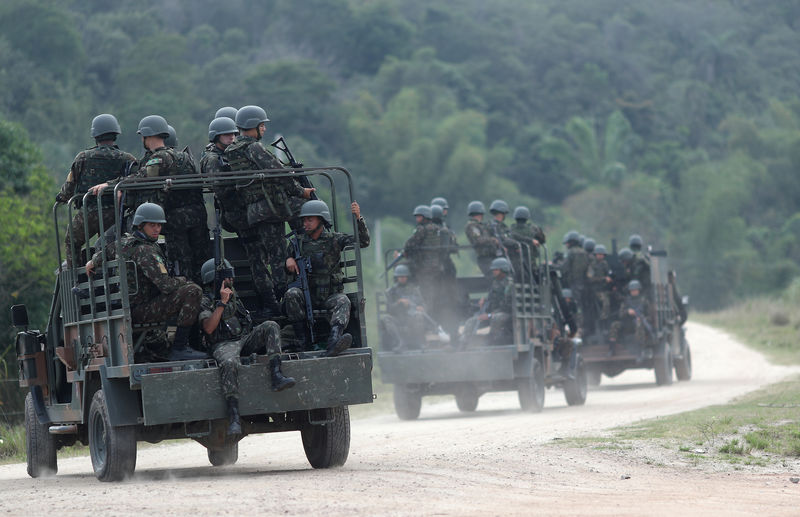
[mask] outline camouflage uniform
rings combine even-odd
[[[76,194],[84,194],[93,186],[122,177],[137,164],[134,156],[121,150],[115,145],[98,145],[81,152],[76,156],[65,182],[55,200],[65,203]],[[96,199],[90,198],[87,208],[87,219],[84,224],[84,215],[80,208],[82,201],[77,203],[77,210],[66,233],[64,242],[67,265],[72,264],[72,255],[79,257],[81,247],[86,243],[85,232],[88,228],[89,238],[100,232],[100,215],[97,208]],[[108,189],[102,197],[102,217],[104,230],[110,229],[115,222],[113,190]]]
[[[593,255],[588,264],[586,275],[587,296],[592,299],[596,300],[600,307],[599,316],[601,321],[607,320],[610,316],[610,284],[605,280],[609,275],[609,264],[605,259],[599,260]]]
[[[238,398],[239,394],[238,372],[241,364],[240,357],[256,353],[267,355],[271,358],[281,354],[280,337],[280,327],[274,321],[266,321],[254,327],[249,313],[234,292],[224,309],[217,328],[210,334],[205,334],[205,340],[209,350],[219,366],[222,387],[225,398],[233,397]],[[215,295],[209,286],[203,293],[198,321],[202,329],[203,321],[212,316],[215,308]]]
[[[498,246],[487,224],[474,218],[470,218],[465,227],[465,233],[470,243],[475,250],[478,266],[485,276],[491,278],[491,272],[489,268],[492,260],[497,257]]]
[[[526,244],[528,248],[522,247],[523,255],[530,252],[530,258],[531,268],[536,269],[539,261],[539,247],[533,243],[534,238],[540,245],[545,243],[546,238],[541,228],[527,221],[522,223],[518,222],[513,223],[510,228],[510,234],[513,239],[521,243]]]
[[[438,307],[447,301],[442,299],[443,294],[443,278],[445,271],[445,267],[442,257],[442,239],[439,226],[432,222],[424,222],[417,225],[413,235],[404,243],[404,255],[408,260],[408,264],[415,284],[420,287],[423,298],[431,303],[433,307]]]
[[[201,189],[185,189],[168,192],[161,190],[146,192],[141,196],[164,207],[168,223],[163,226],[162,232],[166,237],[167,256],[176,273],[191,279],[196,282],[200,282],[200,268],[211,252],[207,221],[207,216]],[[138,177],[160,177],[192,174],[196,174],[195,164],[187,151],[180,152],[171,148],[164,147],[147,152],[139,165]]]
[[[238,229],[247,227],[246,216],[243,204],[237,200],[237,193],[234,186],[223,186],[215,184],[213,188],[215,196],[221,210],[221,225],[225,230],[236,233]],[[215,143],[209,143],[205,148],[200,163],[200,173],[206,175],[214,175],[226,170],[227,166],[224,156],[224,150],[220,149]]]
[[[570,245],[567,251],[566,259],[563,268],[563,286],[571,289],[578,304],[582,305],[584,285],[589,260],[586,251],[579,245]]]
[[[504,256],[507,252],[507,258],[509,258],[515,275],[520,275],[522,271],[521,262],[522,258],[521,253],[521,248],[518,242],[513,238],[509,229],[505,222],[492,218],[488,224],[491,233],[502,245],[505,249],[505,251],[498,249],[499,256]]]
[[[312,270],[308,277],[312,307],[318,309],[322,308],[332,311],[330,325],[346,327],[349,321],[351,303],[349,298],[344,294],[343,277],[340,262],[342,252],[345,247],[355,244],[355,236],[336,232],[325,228],[316,240],[305,234],[299,237],[302,256],[310,259]],[[285,294],[284,300],[287,316],[291,323],[306,321],[306,311],[304,293],[299,287],[290,287]],[[364,219],[359,217],[357,225],[361,248],[367,247],[370,242],[370,236]],[[287,254],[294,257],[294,251],[290,243]]]
[[[649,341],[649,334],[639,316],[631,316],[627,311],[632,308],[637,311],[640,316],[647,319],[648,323],[652,321],[650,305],[646,297],[641,293],[635,297],[628,294],[620,307],[617,320],[612,323],[609,332],[609,340],[615,342],[619,339],[620,333],[629,334],[634,334],[637,343],[651,346],[654,344]]]
[[[383,314],[380,319],[382,342],[388,349],[403,348],[418,348],[424,339],[426,320],[423,313],[418,312],[416,307],[425,305],[423,298],[418,287],[409,283],[403,284],[397,283],[386,291],[387,314]],[[399,302],[400,298],[409,300],[409,305]]]
[[[511,320],[513,287],[509,276],[505,275],[501,278],[493,278],[492,283],[485,302],[484,311],[491,316],[488,321],[480,321],[476,315],[468,319],[464,326],[464,336],[471,336],[480,328],[490,325],[490,343],[495,345],[511,343]]]
[[[651,284],[650,261],[648,255],[642,252],[634,252],[634,257],[631,266],[631,279],[639,280],[642,286],[642,294],[647,295],[651,292]]]
[[[282,254],[286,222],[291,222],[294,229],[299,226],[297,215],[304,200],[304,189],[294,178],[284,178],[255,180],[250,184],[237,190],[217,193],[226,216],[226,224],[230,223],[238,234],[246,252],[251,268],[256,291],[264,298],[268,290],[274,290],[278,297],[286,289],[287,279],[284,264],[287,255]],[[241,135],[224,151],[224,158],[231,171],[283,169],[281,163],[261,142],[250,136]],[[271,271],[266,268],[269,264]]]
[[[128,285],[131,292],[136,292],[130,298],[131,316],[133,323],[153,323],[167,321],[175,318],[178,327],[190,327],[195,321],[200,308],[202,289],[197,285],[180,277],[171,277],[167,271],[165,259],[157,242],[151,240],[138,230],[124,236],[121,243],[122,259],[134,262],[136,267],[127,267]],[[116,243],[105,247],[108,260],[116,259]],[[99,251],[91,258],[96,269],[102,265],[102,255]]]

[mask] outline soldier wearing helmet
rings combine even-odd
[[[649,294],[651,288],[650,269],[650,260],[647,252],[643,250],[643,239],[639,234],[634,234],[629,237],[629,247],[633,254],[631,266],[631,277],[638,280],[642,284],[642,289],[645,295]]]
[[[394,285],[385,291],[386,299],[387,313],[380,316],[381,343],[389,349],[395,350],[420,348],[425,339],[426,313],[425,302],[418,286],[409,281],[411,274],[409,267],[404,264],[398,264],[394,270]]]
[[[504,256],[510,259],[510,263],[512,267],[512,272],[516,274],[517,278],[521,278],[526,268],[521,267],[522,263],[521,247],[519,242],[512,238],[511,233],[508,227],[505,223],[505,219],[510,210],[508,204],[503,200],[498,199],[492,202],[489,209],[492,217],[489,222],[490,231],[495,238],[499,241],[502,246],[497,248],[496,256]]]
[[[420,286],[423,297],[435,304],[439,297],[441,278],[445,271],[445,263],[443,259],[441,228],[432,221],[433,211],[429,205],[419,205],[412,211],[417,223],[414,233],[404,244],[403,252],[416,284]],[[443,250],[448,251],[449,246]]]
[[[492,234],[489,225],[483,221],[485,210],[484,204],[480,201],[475,200],[469,203],[467,211],[469,218],[464,231],[470,243],[473,247],[475,251],[478,265],[482,273],[488,278],[492,277],[491,271],[489,266],[494,259],[499,246],[499,242]]]
[[[576,302],[581,309],[585,309],[584,285],[588,266],[588,256],[581,243],[580,236],[577,231],[570,231],[564,237],[563,242],[567,247],[565,260],[562,272],[564,286],[571,289],[575,298]]]
[[[226,169],[227,165],[224,159],[224,150],[233,143],[239,132],[233,119],[223,116],[219,116],[210,123],[208,129],[208,143],[205,148],[200,163],[200,173],[206,175],[215,175]],[[221,223],[225,229],[232,232],[239,228],[247,225],[245,208],[237,199],[238,193],[235,186],[214,184],[213,189],[221,210]],[[218,112],[226,109],[221,108]]]
[[[145,202],[136,209],[133,219],[133,230],[131,234],[125,234],[120,243],[122,260],[133,263],[136,268],[128,267],[129,291],[136,293],[130,296],[131,319],[133,323],[153,323],[176,320],[177,324],[174,340],[168,352],[156,350],[149,351],[158,358],[173,360],[201,359],[209,357],[204,353],[193,350],[188,346],[190,332],[200,310],[202,290],[198,285],[181,277],[170,276],[166,267],[166,261],[157,242],[162,228],[166,221],[164,210],[157,204]],[[86,265],[86,272],[91,275],[103,264],[103,254],[99,250]],[[105,247],[106,258],[113,261],[116,257],[117,242]]]
[[[486,297],[481,298],[479,302],[479,312],[467,320],[464,326],[464,332],[461,338],[461,344],[465,347],[480,327],[490,326],[489,340],[490,344],[495,345],[509,344],[513,340],[511,325],[512,302],[513,288],[510,276],[512,271],[510,262],[504,257],[496,257],[489,266],[493,277],[491,285]]]
[[[344,248],[356,242],[355,236],[333,231],[329,228],[332,222],[329,210],[325,202],[317,199],[306,202],[301,208],[300,215],[303,225],[304,233],[298,237],[302,256],[310,259],[312,270],[308,276],[311,301],[313,309],[326,309],[331,311],[330,324],[331,331],[327,343],[325,355],[334,357],[350,347],[353,337],[344,331],[349,323],[351,301],[343,291],[343,276],[340,263],[341,255]],[[283,300],[288,318],[292,324],[296,338],[308,346],[314,343],[308,343],[307,326],[306,303],[303,291],[297,287],[292,287],[287,290]],[[361,216],[359,204],[354,201],[351,205],[351,212],[356,217],[360,248],[366,248],[370,242],[370,237],[365,221]],[[294,251],[290,243],[285,262],[286,270],[294,275],[299,274],[298,265],[294,258]]]
[[[66,260],[69,267],[73,264],[73,257],[77,257],[79,265],[85,259],[80,256],[82,247],[85,243],[85,233],[88,228],[89,238],[99,233],[101,216],[104,229],[112,228],[115,220],[113,195],[111,191],[107,191],[105,196],[101,194],[109,184],[129,173],[137,164],[134,156],[119,149],[115,142],[122,129],[112,114],[102,114],[95,117],[92,121],[90,132],[95,141],[95,146],[78,153],[72,164],[66,180],[56,198],[58,203],[66,203],[75,195],[82,196],[76,202],[76,211],[64,238]],[[102,210],[98,211],[97,200],[93,196],[88,199],[86,222],[82,211],[82,197],[90,191],[94,196],[101,195]]]
[[[610,274],[610,267],[606,259],[607,250],[603,244],[593,246],[593,252],[590,258],[586,274],[586,280],[587,294],[594,302],[594,307],[598,307],[597,316],[597,325],[605,325],[610,315],[610,294],[613,280]],[[584,249],[586,249],[586,243],[588,240],[584,243]]]
[[[613,322],[609,331],[610,355],[616,354],[618,341],[625,336],[633,336],[641,351],[647,348],[651,350],[655,344],[653,340],[652,329],[653,316],[648,298],[643,294],[642,285],[637,279],[629,281],[627,288],[628,293],[619,310],[618,319]]]
[[[227,404],[229,420],[227,434],[233,436],[242,434],[239,413],[239,388],[238,375],[241,364],[240,356],[248,356],[252,354],[264,354],[268,356],[271,378],[271,387],[273,391],[281,391],[295,385],[295,380],[290,377],[285,377],[280,369],[281,361],[280,327],[274,321],[265,321],[255,326],[252,318],[233,288],[234,270],[226,259],[220,268],[220,285],[215,284],[219,272],[215,269],[215,261],[211,257],[202,266],[203,294],[198,322],[203,332],[205,341],[219,367],[222,389]]]
[[[293,227],[298,228],[297,213],[304,200],[309,199],[315,189],[303,188],[294,178],[284,177],[272,179],[254,179],[241,185],[234,198],[220,199],[227,222],[231,222],[243,245],[251,267],[255,289],[261,301],[261,316],[267,318],[278,316],[281,311],[277,301],[286,289],[287,279],[283,264],[286,256],[282,254],[286,222],[292,222]],[[237,112],[234,121],[239,131],[235,141],[224,150],[224,158],[230,171],[263,171],[268,176],[270,170],[283,169],[283,166],[261,141],[269,120],[264,109],[254,105],[241,107]]]
[[[436,206],[440,206],[442,209],[442,221],[441,225],[447,229],[447,216],[449,209],[449,205],[447,201],[444,197],[434,197],[431,201],[430,207]]]
[[[541,228],[529,221],[530,217],[530,210],[525,206],[519,206],[514,209],[513,216],[515,221],[510,228],[510,234],[513,239],[523,244],[522,248],[523,258],[530,266],[531,270],[535,271],[538,266],[539,254],[539,249],[540,245],[545,243],[546,238]]]

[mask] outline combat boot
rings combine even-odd
[[[349,348],[352,343],[352,336],[348,333],[343,333],[343,326],[339,325],[336,325],[331,328],[326,351],[321,355],[324,357],[333,357],[338,355],[348,348]]]
[[[229,425],[227,431],[227,435],[231,436],[240,435],[242,434],[242,430],[240,422],[238,399],[234,397],[230,397],[226,399],[229,419]]]
[[[281,366],[281,360],[280,356],[276,356],[270,359],[269,363],[271,374],[271,386],[273,391],[281,391],[295,386],[296,382],[294,378],[284,376],[280,368]]]
[[[259,310],[254,314],[258,319],[271,320],[280,316],[281,316],[281,309],[277,299],[273,290],[271,288],[267,293],[260,296],[261,306]]]
[[[169,353],[168,359],[171,361],[177,361],[190,360],[205,359],[209,358],[208,354],[193,349],[188,346],[188,341],[191,327],[178,327],[175,334],[174,340]]]

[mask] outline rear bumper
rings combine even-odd
[[[383,382],[395,384],[423,384],[465,382],[490,382],[515,379],[515,362],[519,355],[517,347],[512,345],[491,347],[471,350],[441,350],[396,352],[382,352],[377,355]]]

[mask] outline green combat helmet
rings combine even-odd
[[[638,290],[641,291],[642,287],[641,283],[637,280],[631,280],[628,285],[627,288],[629,292],[634,290]]]
[[[111,133],[116,134],[121,134],[121,128],[116,118],[110,114],[101,114],[93,118],[91,125],[91,136],[94,138]]]
[[[173,148],[177,147],[178,143],[177,136],[175,129],[170,125],[168,125],[169,135],[165,140],[165,146]]]
[[[410,271],[407,265],[404,264],[400,264],[395,267],[393,274],[394,278],[401,277],[410,277]]]
[[[594,239],[590,238],[586,238],[584,241],[583,246],[584,250],[588,253],[592,253],[596,248],[596,243]]]
[[[573,294],[571,289],[567,288],[563,288],[561,292],[564,299],[571,299],[573,298]]]
[[[163,209],[160,205],[153,203],[147,202],[142,204],[136,209],[133,220],[133,226],[137,227],[142,224],[148,222],[165,224],[166,222],[165,213]]]
[[[490,270],[499,270],[509,274],[511,269],[509,261],[504,257],[498,257],[493,260],[490,265]]]
[[[215,259],[211,258],[204,262],[201,268],[201,277],[203,284],[209,284],[213,282],[215,278]],[[234,278],[235,276],[233,267],[226,258],[223,263],[224,267],[223,274],[225,278]]]
[[[607,255],[607,250],[605,246],[601,244],[599,244],[595,246],[594,251],[595,255]]]
[[[163,135],[165,139],[169,136],[169,126],[166,120],[162,117],[158,115],[149,115],[140,120],[137,133],[144,137],[159,135]]]
[[[629,237],[629,247],[632,251],[636,252],[641,250],[643,246],[643,240],[641,236],[637,234],[634,234]]]
[[[509,207],[507,203],[503,200],[497,200],[493,201],[490,206],[489,210],[493,213],[501,213],[506,214],[510,212]]]
[[[580,236],[578,232],[573,230],[566,233],[563,239],[562,244],[580,244]]]
[[[485,214],[485,208],[484,204],[480,201],[471,201],[468,205],[468,216],[479,214]]]
[[[299,216],[301,218],[306,217],[317,216],[322,218],[326,224],[331,225],[331,218],[329,209],[326,203],[320,200],[311,200],[303,203]]]
[[[217,136],[225,134],[238,134],[239,132],[233,119],[226,117],[216,117],[209,125],[208,133],[209,137],[209,142],[215,143]]]
[[[243,129],[252,129],[258,127],[261,123],[265,123],[269,121],[266,113],[264,109],[258,106],[252,105],[248,105],[239,109],[235,116],[235,123],[238,128]]]
[[[431,206],[436,205],[440,206],[444,209],[449,209],[449,206],[447,200],[443,197],[436,197],[431,200]]]
[[[519,206],[514,209],[513,216],[514,220],[519,220],[526,221],[530,219],[530,210],[525,206]]]
[[[437,223],[441,223],[444,217],[444,210],[442,206],[438,205],[430,205],[431,215],[431,219]]]
[[[235,120],[238,110],[235,108],[228,106],[219,108],[215,114],[214,118],[226,117],[232,119],[230,120]]]
[[[424,205],[418,205],[414,210],[412,215],[415,216],[420,215],[426,219],[432,219],[432,211],[430,206]]]
[[[628,262],[632,260],[634,256],[632,251],[628,248],[622,248],[624,249],[620,250],[618,255],[620,260],[624,262]]]

